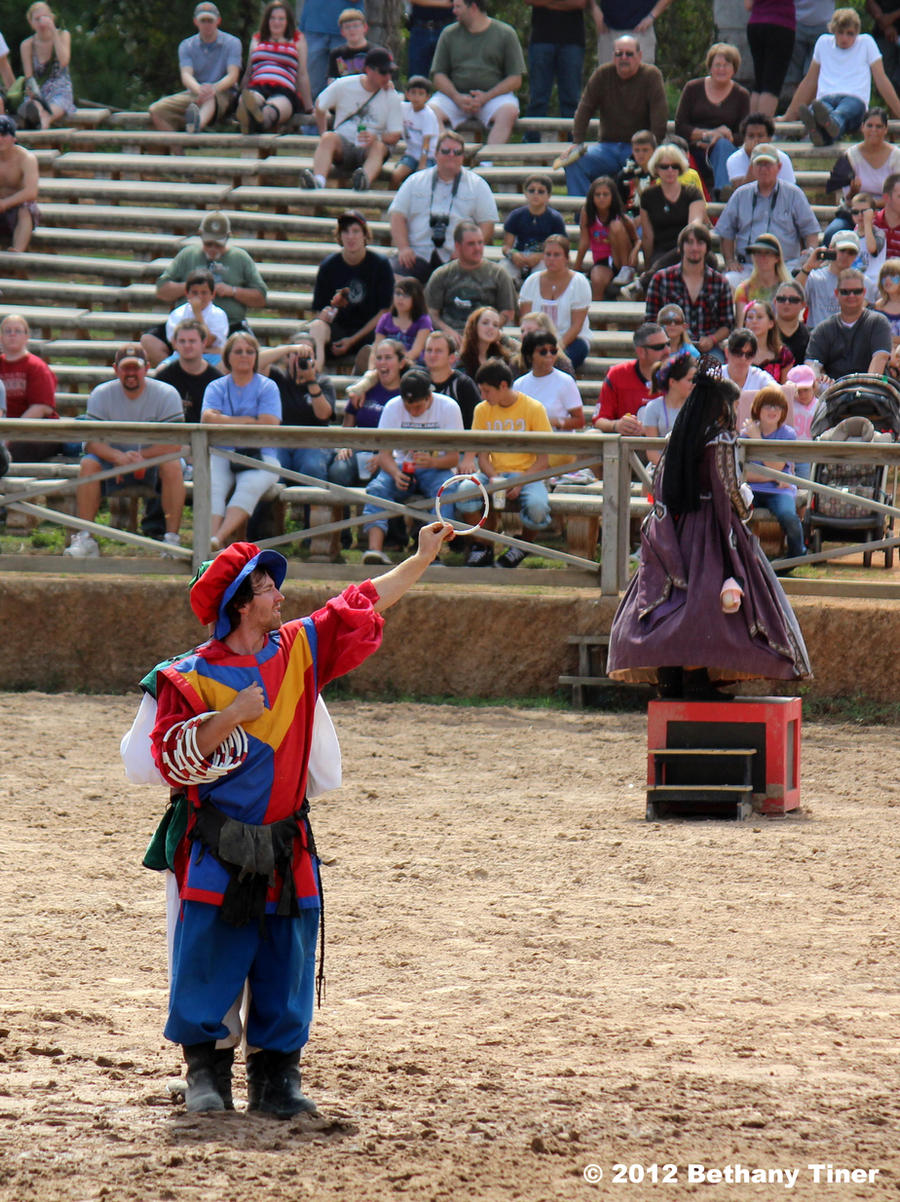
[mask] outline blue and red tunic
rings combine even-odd
[[[228,871],[207,851],[189,838],[199,806],[209,804],[237,821],[257,825],[277,822],[297,812],[303,805],[316,698],[321,687],[357,666],[380,646],[383,620],[373,607],[379,596],[371,580],[351,586],[309,617],[286,623],[270,635],[257,655],[237,655],[222,641],[215,638],[158,671],[157,720],[151,736],[154,758],[162,775],[173,785],[160,749],[170,727],[196,714],[225,708],[242,689],[257,683],[264,692],[266,709],[260,717],[244,725],[250,747],[242,766],[215,781],[186,789],[191,808],[187,831],[174,860],[181,899],[220,905],[229,880]],[[294,877],[299,907],[319,905],[316,871],[307,848],[308,834],[305,824],[294,846]],[[267,910],[273,912],[280,890],[280,880],[269,891]]]

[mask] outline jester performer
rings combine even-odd
[[[156,670],[156,719],[151,735],[152,755],[164,781],[187,798],[187,821],[170,854],[181,900],[172,955],[167,1038],[182,1045],[187,1068],[186,1108],[193,1112],[222,1111],[230,1102],[232,1049],[215,1046],[230,1035],[224,1019],[248,983],[249,1003],[244,1034],[250,1053],[247,1060],[248,1110],[286,1119],[316,1107],[301,1091],[299,1060],[309,1033],[315,987],[315,954],[321,895],[317,857],[308,818],[307,778],[314,714],[320,689],[358,665],[380,646],[384,612],[420,578],[452,531],[448,523],[434,522],[420,529],[417,553],[376,580],[350,586],[309,617],[282,623],[282,586],[288,565],[279,553],[236,542],[218,554],[191,585],[190,604],[201,623],[214,625],[214,636],[189,654]]]

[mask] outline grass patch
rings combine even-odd
[[[900,725],[900,702],[881,702],[860,694],[850,696],[830,697],[803,696],[803,708],[804,716],[807,720],[848,724],[860,726],[889,726]]]

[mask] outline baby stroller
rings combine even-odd
[[[868,374],[853,374],[836,381],[823,395],[811,425],[811,438],[824,441],[893,442],[900,438],[900,385],[885,377]],[[821,552],[823,538],[839,539],[854,534],[866,543],[890,537],[893,530],[893,517],[841,499],[812,491],[811,500],[804,519],[808,545],[813,553]],[[856,460],[846,463],[813,464],[811,476],[813,481],[884,503],[892,503],[894,489],[888,486],[889,468],[887,464],[867,464]],[[887,570],[893,563],[893,547],[884,549],[884,565]],[[864,565],[870,568],[873,552],[863,552]]]

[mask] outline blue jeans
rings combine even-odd
[[[546,529],[551,523],[548,492],[544,481],[534,481],[521,486],[519,499],[520,518],[524,528],[534,531]],[[480,495],[470,500],[458,502],[459,520],[468,521],[479,514],[484,504]],[[445,496],[459,489],[473,486],[462,476],[458,485],[452,486],[445,491]],[[502,473],[508,482],[508,487],[513,487],[521,473]],[[482,472],[475,473],[484,485],[488,483],[487,478]]]
[[[734,144],[726,138],[719,138],[705,157],[712,171],[713,177],[713,187],[718,190],[723,190],[729,186],[729,179],[727,170],[725,165],[728,158],[735,150]]]
[[[842,94],[832,94],[818,97],[816,102],[824,105],[838,126],[838,133],[834,138],[822,131],[827,145],[838,140],[849,131],[854,131],[858,129],[866,108],[865,104],[858,97]]]
[[[839,211],[824,230],[822,237],[822,245],[827,247],[830,246],[833,237],[839,232],[853,229],[853,223],[852,218],[848,213]]]
[[[767,508],[777,519],[787,537],[788,557],[802,556],[805,550],[802,526],[796,511],[795,495],[791,490],[761,491],[753,489],[754,505]]]
[[[544,117],[548,115],[550,99],[555,79],[557,86],[560,117],[573,117],[580,98],[585,50],[583,46],[570,44],[530,43],[528,51],[530,90],[526,117]],[[525,138],[529,141],[540,141],[540,133],[529,131]]]
[[[796,85],[804,78],[809,69],[815,44],[819,36],[827,33],[827,24],[821,24],[811,25],[798,22],[796,27],[794,45],[790,64],[785,81],[785,85]]]
[[[408,71],[407,76],[419,75],[429,78],[431,70],[431,65],[437,43],[443,29],[430,29],[418,23],[414,23],[410,26],[408,41]]]
[[[573,367],[577,370],[584,362],[587,356],[589,349],[589,345],[587,341],[581,337],[577,337],[565,348],[565,352],[569,359]]]
[[[314,32],[305,32],[307,44],[307,68],[312,98],[316,98],[326,85],[328,73],[328,62],[330,51],[345,43],[345,38],[339,33],[334,34]]]
[[[631,153],[631,143],[598,143],[578,160],[565,169],[568,194],[572,196],[585,196],[593,180],[602,175],[614,177],[625,164]]]
[[[381,470],[367,486],[366,493],[373,497],[404,503],[413,495],[418,493],[431,498],[435,497],[441,486],[452,474],[449,469],[417,469],[409,488],[401,490],[389,473]],[[365,529],[369,530],[373,526],[388,531],[388,517],[383,517],[366,524]],[[453,506],[445,503],[442,495],[442,515],[449,520],[453,520]],[[365,504],[362,515],[374,513],[380,508],[377,504]]]
[[[324,448],[282,447],[277,450],[278,460],[282,467],[323,480],[327,480],[330,463],[334,452]]]

